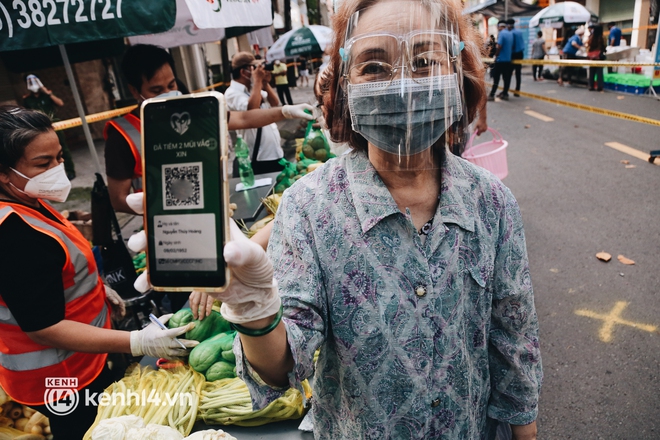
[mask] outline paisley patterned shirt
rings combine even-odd
[[[313,376],[315,437],[319,439],[493,439],[495,419],[518,425],[535,421],[542,374],[537,322],[520,210],[510,191],[490,173],[448,153],[443,170],[440,202],[426,239],[422,241],[408,213],[402,213],[364,153],[352,153],[327,163],[286,190],[277,214],[269,246],[283,302],[287,335],[296,366],[289,375],[290,386],[300,388],[300,381]],[[254,408],[261,408],[284,392],[266,385],[251,369],[240,352],[240,340],[236,337],[237,371],[250,387]],[[322,349],[315,367],[312,358],[317,347]]]

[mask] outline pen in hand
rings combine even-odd
[[[149,319],[155,324],[163,330],[168,330],[168,328],[152,313],[149,314]],[[172,338],[184,349],[187,350],[187,347],[180,341],[175,337],[176,338]]]

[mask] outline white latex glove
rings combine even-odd
[[[230,283],[225,291],[217,293],[209,293],[210,296],[222,302],[221,311],[222,316],[230,322],[240,324],[253,321],[271,316],[277,313],[281,305],[281,300],[278,293],[277,283],[273,276],[273,267],[263,248],[246,237],[232,219],[230,223],[231,241],[225,245],[223,253],[226,262],[231,270]]]
[[[143,191],[138,193],[133,193],[128,195],[125,200],[127,204],[132,210],[138,214],[142,215],[144,211],[143,208]]]
[[[126,309],[125,304],[123,300],[116,291],[107,285],[104,285],[106,296],[111,305],[111,318],[116,321],[117,321],[124,317],[126,313]]]
[[[175,359],[180,359],[188,356],[189,352],[181,347],[174,338],[183,334],[195,326],[192,322],[184,326],[172,329],[164,330],[152,322],[142,330],[135,330],[130,333],[130,345],[132,356],[140,356],[145,355],[158,358]],[[193,340],[179,339],[187,348],[192,348],[200,343]],[[165,325],[173,314],[168,314],[160,317],[159,320]]]
[[[284,105],[282,108],[282,113],[285,118],[290,119],[299,119],[312,120],[316,119],[313,115],[313,107],[309,104],[299,104],[295,105]],[[307,113],[303,110],[307,110],[311,113]]]
[[[189,297],[189,303],[194,319],[203,320],[207,316],[211,314],[214,302],[214,298],[208,295],[209,294],[204,292],[192,291]]]

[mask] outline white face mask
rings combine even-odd
[[[28,75],[27,78],[27,87],[31,92],[36,93],[40,90],[43,85],[39,79],[39,78],[34,75]]]
[[[29,178],[13,168],[10,168],[18,175],[28,180],[24,190],[21,190],[10,182],[11,185],[20,192],[34,198],[49,200],[59,202],[65,202],[71,189],[71,183],[67,177],[63,162],[57,166],[50,169],[32,178]]]
[[[322,62],[325,63],[329,63],[330,61],[330,56],[328,55],[323,55],[322,58]]]

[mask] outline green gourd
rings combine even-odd
[[[234,353],[232,349],[224,351],[221,354],[222,359],[227,362],[234,364],[236,363],[236,358]]]
[[[236,332],[230,332],[222,333],[205,340],[191,350],[188,361],[190,366],[196,371],[202,373],[206,372],[211,365],[221,360],[223,351],[231,350]]]
[[[185,335],[185,339],[196,340],[201,342],[217,334],[226,332],[230,330],[229,322],[224,319],[221,314],[213,310],[210,315],[201,320],[194,320],[195,327],[187,332]]]
[[[179,309],[173,316],[171,316],[167,324],[169,328],[175,328],[183,326],[194,320],[192,312],[190,308]]]
[[[234,365],[224,361],[218,361],[211,365],[208,369],[205,374],[206,380],[210,382],[222,379],[228,378],[232,378],[236,377]]]

